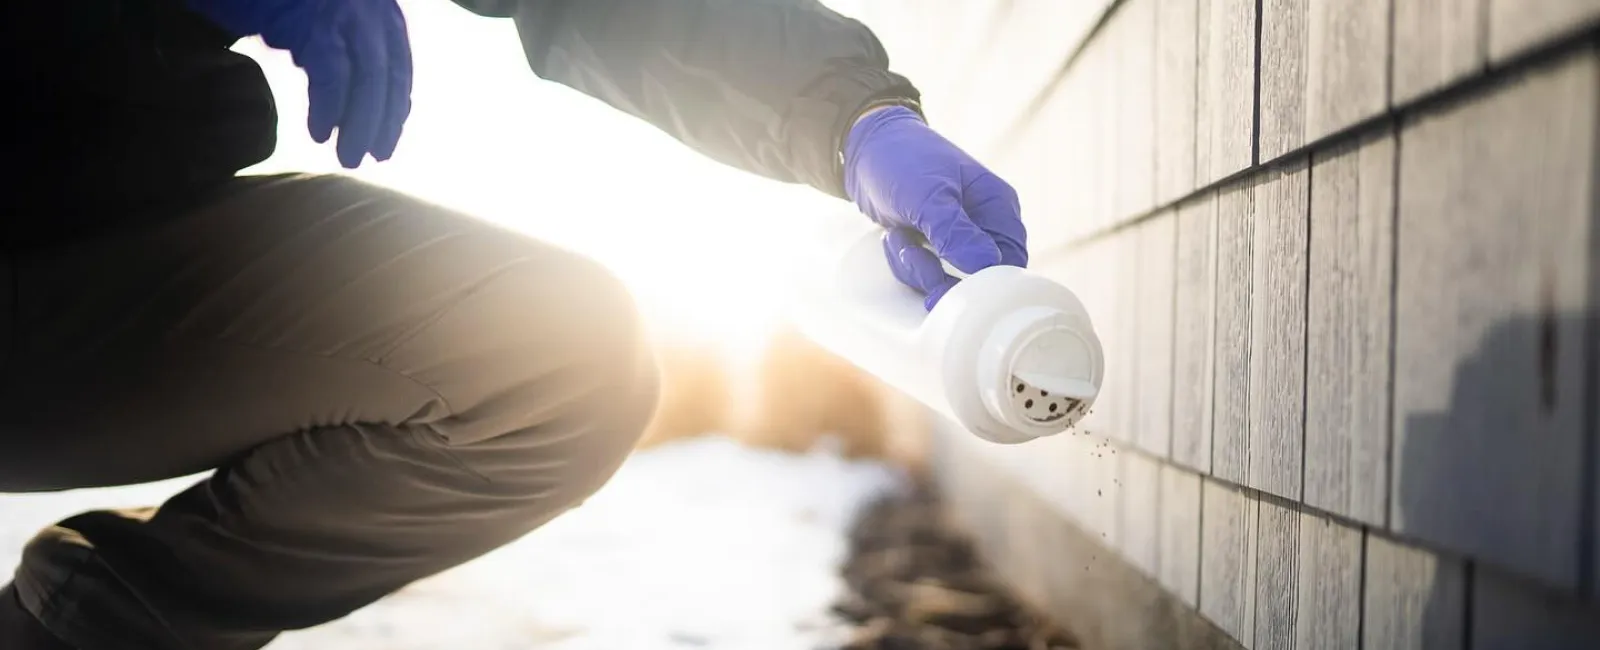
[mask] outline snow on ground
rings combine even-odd
[[[322,627],[285,634],[267,650],[645,650],[691,648],[718,650],[813,650],[838,645],[845,631],[827,610],[844,586],[837,572],[846,552],[846,533],[859,508],[904,483],[898,472],[879,463],[844,460],[827,448],[801,455],[749,448],[727,439],[715,437],[680,441],[636,453],[609,484],[585,504],[517,542],[449,572],[419,582],[366,609]],[[0,495],[0,566],[14,567],[22,543],[40,527],[80,509],[142,505],[158,501],[189,483],[185,480],[122,488],[41,495]]]

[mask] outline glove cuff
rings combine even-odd
[[[921,94],[908,79],[879,67],[860,65],[839,68],[816,83],[791,108],[788,138],[802,175],[801,181],[837,198],[850,200],[845,191],[843,151],[849,132],[861,115],[868,110],[890,103],[917,106]]]
[[[857,200],[858,188],[860,183],[856,170],[862,147],[872,140],[871,135],[895,122],[910,120],[921,126],[926,126],[926,119],[915,102],[907,102],[903,100],[886,100],[867,105],[853,122],[845,135],[839,155],[847,198],[860,204]]]

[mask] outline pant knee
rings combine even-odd
[[[515,384],[533,387],[537,393],[559,396],[552,404],[564,404],[582,418],[592,417],[608,430],[626,430],[630,436],[641,432],[655,409],[659,391],[659,373],[642,314],[626,285],[602,264],[567,252],[566,258],[553,268],[541,265],[507,273],[496,290],[504,294],[512,314],[500,324],[518,329],[506,356],[526,361],[513,372]]]
[[[506,265],[477,287],[401,352],[409,374],[437,392],[451,415],[434,426],[473,470],[486,475],[523,475],[526,467],[556,460],[576,470],[563,478],[571,490],[591,493],[617,468],[641,435],[655,411],[659,390],[659,375],[640,311],[623,282],[601,264],[566,251],[542,249]]]

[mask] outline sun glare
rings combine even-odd
[[[331,146],[312,143],[305,131],[305,78],[284,53],[247,39],[234,48],[260,61],[279,101],[279,145],[273,157],[249,171],[348,173],[587,254],[610,267],[632,287],[659,336],[709,341],[733,353],[756,350],[777,323],[804,267],[799,241],[824,222],[848,211],[849,205],[806,188],[775,183],[710,162],[646,124],[565,87],[537,79],[527,67],[512,22],[477,17],[445,1],[401,2],[407,13],[415,58],[414,109],[394,158],[349,172],[339,169]]]

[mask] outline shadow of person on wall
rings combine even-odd
[[[1391,529],[1403,539],[1419,540],[1422,547],[1449,552],[1432,565],[1419,555],[1397,562],[1368,555],[1374,571],[1395,570],[1392,575],[1370,574],[1369,580],[1391,581],[1396,600],[1368,599],[1368,608],[1390,606],[1392,611],[1367,611],[1368,637],[1391,636],[1384,647],[1529,650],[1600,648],[1600,606],[1580,604],[1579,565],[1596,550],[1584,503],[1594,495],[1594,442],[1587,412],[1598,393],[1589,382],[1591,320],[1581,314],[1517,316],[1497,323],[1449,370],[1449,360],[1420,358],[1408,367],[1402,354],[1395,363]],[[1397,352],[1408,344],[1397,338]],[[1567,594],[1552,585],[1569,585]]]

